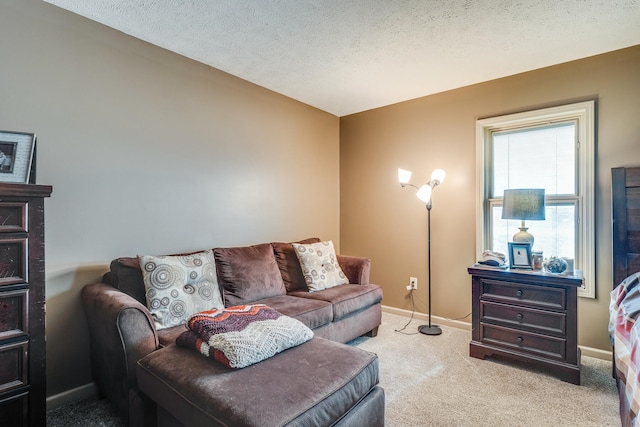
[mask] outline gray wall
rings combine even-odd
[[[287,241],[314,236],[333,240],[339,249],[339,121],[336,117],[37,0],[0,0],[0,129],[37,133],[37,183],[54,185],[52,197],[46,201],[47,330],[48,395],[54,395],[90,383],[87,332],[78,292],[84,284],[98,280],[113,257],[158,254],[273,241]]]

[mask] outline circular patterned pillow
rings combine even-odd
[[[172,256],[137,256],[142,270],[145,287],[147,305],[158,330],[183,324],[192,315],[201,311],[213,309],[220,309],[224,307],[219,289],[213,252],[211,250],[188,255]]]
[[[340,285],[350,283],[338,263],[332,240],[317,243],[307,244],[302,244],[292,243],[299,260],[304,277],[310,292],[318,291]]]

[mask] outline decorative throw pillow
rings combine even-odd
[[[307,286],[311,292],[327,289],[332,287],[349,283],[349,281],[344,273],[339,266],[332,241],[323,241],[323,242],[308,244],[302,244],[292,243],[298,257]]]
[[[313,332],[300,321],[284,315],[273,309],[263,304],[241,305],[224,309],[204,311],[191,317],[187,323],[188,330],[182,333],[176,340],[177,345],[193,349],[231,368],[242,368],[256,363],[271,357],[287,349],[301,344],[313,338]]]
[[[217,279],[216,268],[212,250],[210,250],[189,255],[171,256],[138,256],[145,286],[147,305],[158,330],[186,323],[190,316],[201,311],[216,308],[224,308]]]

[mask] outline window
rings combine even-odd
[[[545,221],[527,221],[526,226],[535,237],[534,250],[542,250],[545,258],[554,255],[574,259],[574,269],[582,271],[584,281],[578,295],[595,298],[594,200],[593,196],[594,168],[594,101],[581,103],[486,119],[478,120],[476,128],[478,173],[477,242],[477,252],[488,249],[507,253],[507,243],[518,230],[521,221],[501,219],[503,191],[507,188],[545,188]]]

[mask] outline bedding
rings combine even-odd
[[[638,375],[640,375],[640,356],[638,352],[640,333],[640,327],[637,323],[640,312],[640,285],[638,284],[640,271],[640,167],[619,167],[611,169],[612,229],[612,256],[613,290],[610,303],[610,322],[609,329],[614,355],[614,374],[619,390],[621,423],[623,427],[639,425],[640,391]]]
[[[614,289],[611,294],[609,332],[614,350],[614,362],[616,374],[620,382],[620,398],[625,400],[620,406],[629,409],[628,420],[628,425],[638,426],[638,414],[640,410],[640,355],[637,350],[640,334],[640,322],[636,322],[640,316],[640,273],[635,273],[627,278]]]

